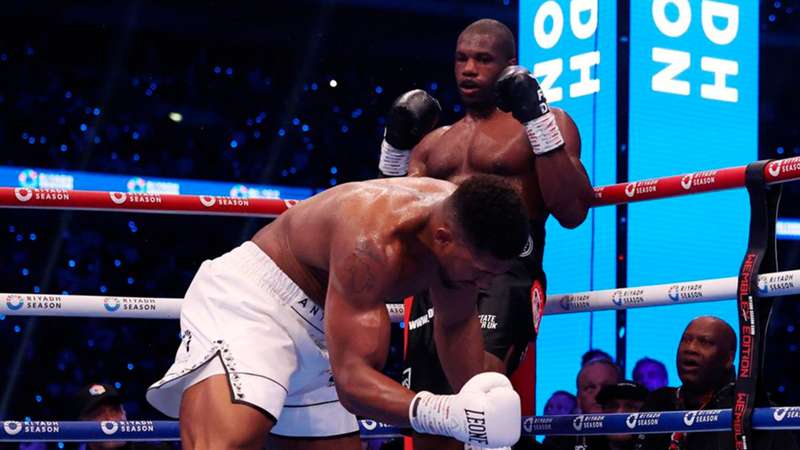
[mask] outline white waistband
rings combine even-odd
[[[324,314],[323,307],[318,305],[292,280],[285,274],[265,252],[252,241],[246,241],[241,245],[219,258],[224,261],[228,259],[232,259],[231,263],[239,269],[243,275],[247,276],[261,288],[272,293],[276,298],[280,299],[281,305],[297,315],[301,324],[312,334],[324,335]]]

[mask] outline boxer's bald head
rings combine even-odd
[[[489,38],[493,41],[494,47],[498,54],[506,59],[516,58],[516,45],[514,36],[510,29],[502,23],[493,19],[480,19],[467,26],[460,34],[458,40],[460,42],[465,39],[473,39],[479,36],[484,36]]]

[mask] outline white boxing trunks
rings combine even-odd
[[[213,260],[203,262],[188,290],[181,308],[181,324],[182,338],[174,363],[163,377],[148,389],[146,398],[154,407],[171,417],[178,417],[182,394],[185,389],[213,375],[224,374],[229,380],[232,403],[247,404],[271,416],[276,422],[271,432],[275,435],[297,437],[330,437],[358,432],[357,419],[339,403],[334,385],[325,341],[322,308],[317,305],[253,242],[248,241],[237,248]]]

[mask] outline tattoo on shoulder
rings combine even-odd
[[[364,240],[359,240],[352,254],[347,257],[344,263],[344,268],[345,272],[343,280],[346,280],[347,286],[353,293],[363,293],[368,292],[376,287],[376,268],[384,262],[377,250]]]

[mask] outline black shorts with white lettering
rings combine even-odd
[[[495,278],[489,289],[480,291],[478,301],[478,310],[486,350],[504,361],[508,361],[507,374],[513,373],[527,344],[534,338],[534,333],[531,291],[534,281],[538,280],[544,291],[546,284],[541,265],[540,252],[534,252],[529,256],[517,259],[510,271]],[[413,297],[409,318],[406,324],[408,336],[403,377],[403,384],[415,392],[425,390],[438,394],[448,394],[452,393],[438,358],[433,336],[433,319],[435,312],[428,293],[424,292]]]

